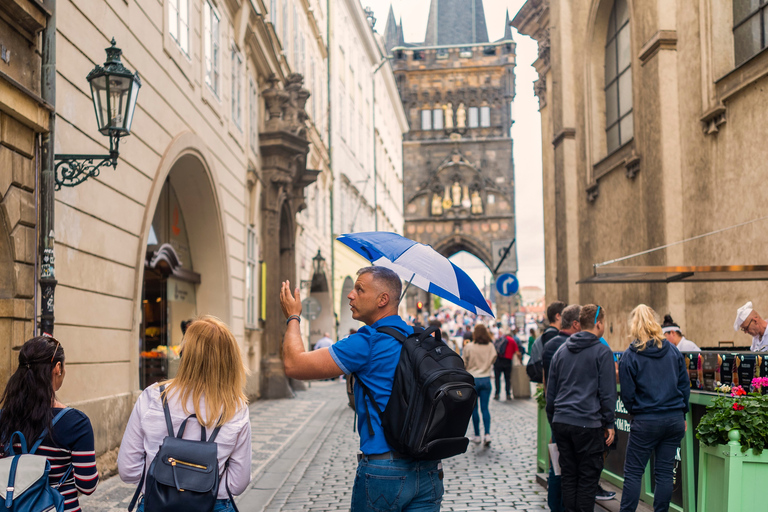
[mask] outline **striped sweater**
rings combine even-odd
[[[78,493],[89,494],[93,493],[98,483],[98,472],[96,468],[93,431],[89,418],[81,411],[72,408],[54,425],[53,437],[49,432],[35,454],[46,456],[51,466],[49,477],[50,484],[55,487],[71,465],[72,469],[66,481],[58,487],[65,500],[65,511],[77,512],[81,510],[78,499]],[[21,445],[15,442],[14,448],[20,451]],[[61,408],[53,408],[54,415],[61,411]]]

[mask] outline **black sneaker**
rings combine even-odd
[[[599,484],[597,493],[595,499],[597,501],[605,501],[610,500],[615,498],[617,492],[608,491],[603,488]]]
[[[500,399],[499,396],[500,395],[495,395],[494,394],[493,399],[498,401]]]

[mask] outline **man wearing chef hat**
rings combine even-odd
[[[753,337],[752,345],[750,350],[754,352],[768,351],[768,324],[753,308],[751,300],[738,309],[736,319],[734,325],[734,331],[740,330]]]

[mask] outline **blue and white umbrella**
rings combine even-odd
[[[494,316],[486,300],[472,279],[461,269],[431,247],[390,232],[366,232],[341,235],[337,239],[376,265],[389,268],[394,271],[407,282],[464,308],[473,313]]]

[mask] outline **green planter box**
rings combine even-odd
[[[698,488],[698,512],[752,512],[766,509],[766,496],[760,491],[768,482],[768,449],[756,456],[751,449],[742,453],[739,441],[739,432],[734,430],[729,433],[730,442],[726,445],[710,446],[700,445]]]
[[[551,437],[550,427],[548,422],[546,412],[544,409],[538,408],[537,421],[537,466],[539,472],[546,473],[549,471],[549,454],[548,447]]]

